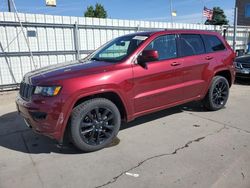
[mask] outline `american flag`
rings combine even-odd
[[[207,18],[208,20],[212,20],[213,14],[213,10],[209,9],[206,7],[204,7],[203,12],[203,16]]]

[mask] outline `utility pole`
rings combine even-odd
[[[172,0],[170,0],[170,9],[171,21],[172,29],[173,27],[173,17],[172,13],[173,13]]]
[[[11,12],[11,0],[7,0],[8,2],[8,12]]]
[[[236,45],[237,33],[237,29],[238,15],[238,8],[235,4],[234,17],[234,28],[233,43],[233,50],[236,51]]]

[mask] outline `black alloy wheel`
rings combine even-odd
[[[100,107],[95,107],[95,108],[91,110],[82,118],[81,125],[79,128],[79,132],[84,142],[88,143],[90,145],[98,145],[104,142],[111,137],[115,127],[114,122],[114,116],[112,112],[113,111],[106,107],[98,108]]]
[[[207,109],[213,111],[218,110],[224,107],[227,102],[229,95],[229,85],[228,81],[225,77],[221,76],[215,76],[212,80],[211,85],[206,96],[203,101],[206,108]]]
[[[213,93],[212,99],[214,104],[218,106],[223,105],[227,99],[228,97],[228,89],[227,85],[224,80],[219,80],[216,84],[214,88]]]
[[[116,105],[111,101],[107,99],[103,98],[95,98],[86,101],[75,107],[72,112],[71,119],[71,135],[74,145],[84,152],[96,151],[105,147],[112,142],[112,141],[118,133],[119,129],[120,129],[121,119],[120,113]]]

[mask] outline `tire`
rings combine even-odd
[[[225,77],[219,76],[215,76],[212,80],[212,82],[207,94],[203,101],[204,105],[207,110],[214,111],[218,110],[224,107],[228,99],[229,95],[229,85],[228,81]]]
[[[120,112],[115,104],[109,100],[104,98],[94,98],[96,99],[91,99],[82,103],[74,108],[71,115],[72,116],[71,125],[71,131],[72,141],[75,146],[81,150],[85,152],[90,152],[102,149],[111,143],[118,133],[120,128],[121,120]]]

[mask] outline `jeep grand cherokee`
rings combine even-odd
[[[83,151],[93,151],[103,148],[109,144],[118,133],[120,128],[121,120],[128,122],[140,116],[157,111],[192,101],[203,100],[205,107],[209,110],[219,110],[226,104],[229,94],[229,89],[234,81],[235,73],[233,62],[235,57],[234,53],[228,44],[218,33],[198,30],[167,30],[165,31],[135,33],[119,37],[106,44],[84,59],[42,68],[26,74],[20,86],[20,91],[16,99],[17,108],[27,124],[37,132],[48,136],[62,142],[65,134],[65,130],[69,130],[74,144]]]

